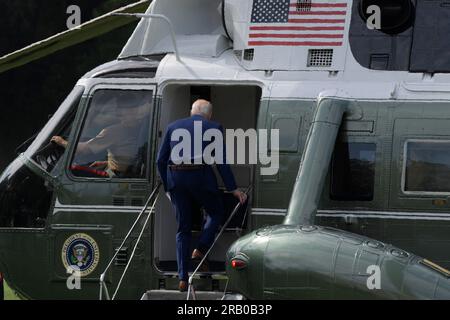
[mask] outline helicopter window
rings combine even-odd
[[[405,148],[406,156],[404,187],[404,191],[421,192],[450,192],[450,142],[446,141],[408,141]]]
[[[333,157],[331,172],[331,190],[330,197],[332,200],[345,201],[369,201],[373,200],[375,175],[375,167],[376,145],[372,143],[337,143]]]
[[[73,175],[78,177],[101,178],[145,178],[147,173],[148,138],[149,130],[149,116],[152,103],[153,91],[143,90],[117,90],[107,89],[96,91],[90,102],[89,109],[84,122],[70,169]]]

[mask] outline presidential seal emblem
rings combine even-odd
[[[63,264],[66,269],[71,268],[75,271],[79,271],[81,276],[84,277],[92,273],[96,268],[98,264],[100,256],[99,248],[95,240],[87,234],[82,233],[72,234],[64,243],[62,250],[62,260]]]

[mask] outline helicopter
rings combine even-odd
[[[0,72],[15,68],[79,41],[81,35],[95,36],[95,24],[120,25],[139,18],[140,22],[117,59],[95,68],[80,79],[45,127],[0,177],[0,271],[16,293],[31,299],[84,299],[111,298],[108,288],[116,288],[111,299],[186,299],[192,295],[200,299],[450,299],[449,213],[450,143],[449,81],[450,63],[447,55],[446,16],[440,1],[410,0],[385,1],[347,0],[157,0],[140,2],[1,58]],[[170,122],[189,115],[190,104],[200,97],[214,104],[214,119],[228,129],[274,129],[280,132],[279,153],[279,171],[274,175],[260,175],[263,164],[237,164],[231,166],[239,187],[248,191],[249,200],[245,206],[236,205],[225,191],[223,195],[229,215],[209,255],[210,272],[192,272],[188,294],[177,292],[175,241],[176,223],[171,202],[161,194],[155,163],[163,132]],[[122,175],[109,175],[91,165],[105,160],[107,155],[99,151],[86,156],[77,146],[97,135],[105,126],[123,121],[120,107],[142,109],[143,121],[130,133],[138,143],[130,152],[131,164]],[[378,6],[381,20],[380,28],[368,28],[369,7]],[[53,136],[62,136],[68,143],[66,148],[50,143]],[[202,224],[196,221],[194,240]]]

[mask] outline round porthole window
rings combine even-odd
[[[359,4],[359,13],[362,19],[367,23],[368,21],[373,24],[378,21],[380,31],[389,34],[397,34],[405,31],[413,25],[415,14],[415,8],[411,0],[361,0]]]

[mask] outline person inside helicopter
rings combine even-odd
[[[142,168],[146,155],[148,119],[151,101],[145,91],[123,92],[116,90],[99,90],[107,92],[97,93],[103,97],[94,97],[78,143],[71,166],[71,170],[74,175],[83,177],[132,178],[143,175]],[[52,136],[51,141],[64,148],[68,147],[68,141],[60,136]]]

